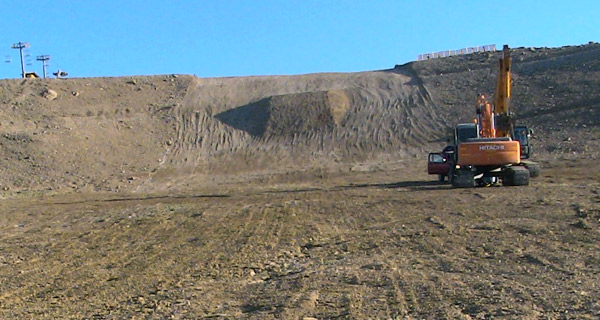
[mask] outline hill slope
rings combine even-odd
[[[474,102],[477,92],[493,93],[498,53],[478,53],[441,59],[409,63],[390,70],[357,73],[200,79],[193,76],[157,76],[110,78],[13,80],[0,80],[0,154],[4,162],[0,172],[0,187],[11,190],[69,188],[95,190],[147,190],[176,187],[185,181],[199,183],[223,174],[296,170],[319,167],[328,168],[368,160],[397,159],[423,156],[424,152],[442,147],[447,133],[454,124],[472,119]],[[594,157],[599,150],[598,111],[600,96],[595,92],[600,80],[600,44],[559,48],[522,48],[513,50],[513,103],[517,118],[537,129],[536,149],[542,153],[576,153]]]

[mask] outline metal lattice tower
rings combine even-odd
[[[25,64],[23,52],[23,49],[26,48],[30,47],[29,43],[23,42],[19,42],[14,44],[11,46],[13,49],[19,49],[21,62],[22,74],[22,78],[25,78],[26,76]]]
[[[39,55],[41,56],[37,56],[36,60],[38,61],[42,61],[43,69],[43,77],[45,80],[46,76],[46,68],[49,64],[46,62],[51,59],[51,56],[49,55]]]

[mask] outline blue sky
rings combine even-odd
[[[51,55],[49,71],[65,70],[73,77],[88,77],[167,74],[194,74],[200,77],[214,77],[260,75],[285,75],[321,72],[350,72],[385,69],[414,60],[418,54],[488,44],[508,44],[512,47],[551,47],[586,44],[590,41],[600,41],[600,1],[524,1],[444,1],[358,0],[354,1],[300,0],[205,0],[157,1],[32,0],[28,1],[7,1],[2,4],[0,30],[0,58],[13,62],[0,64],[0,78],[19,78],[21,73],[18,51],[10,48],[12,44],[21,41],[28,42],[31,64],[27,69],[42,74],[42,65],[34,59],[41,54]]]

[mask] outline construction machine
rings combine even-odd
[[[510,111],[511,85],[511,60],[509,48],[506,44],[503,48],[502,57],[499,61],[499,71],[493,105],[483,94],[478,96],[475,110],[477,117],[473,123],[460,124],[455,127],[453,142],[441,153],[429,153],[428,170],[429,174],[437,174],[442,182],[446,175],[453,186],[463,188],[494,184],[499,181],[504,185],[516,186],[521,185],[528,185],[530,177],[535,177],[539,175],[539,166],[535,163],[527,160],[532,152],[530,142],[531,132],[526,126],[516,125],[513,115]]]

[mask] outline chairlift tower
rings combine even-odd
[[[49,64],[46,62],[51,59],[51,56],[49,55],[39,55],[41,56],[37,56],[36,60],[38,61],[42,61],[43,69],[43,77],[45,80],[46,76],[46,69]]]
[[[22,78],[26,78],[25,62],[24,60],[23,49],[26,48],[30,47],[29,43],[25,42],[20,42],[13,44],[11,47],[14,49],[19,49],[21,62],[22,74]]]

